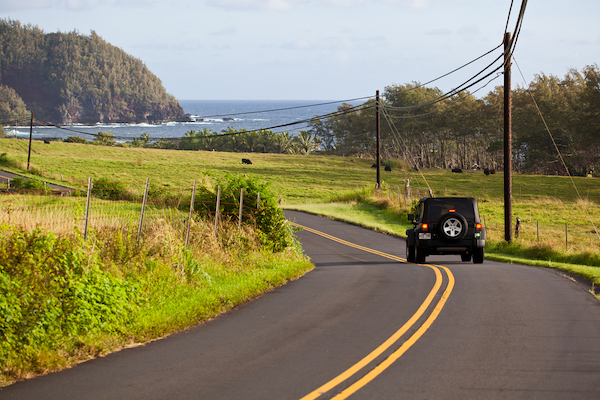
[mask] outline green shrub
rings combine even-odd
[[[227,174],[223,180],[218,181],[218,185],[221,186],[221,212],[237,216],[239,212],[239,200],[240,190],[244,188],[244,204],[243,219],[253,219],[256,223],[257,233],[262,243],[276,251],[281,251],[293,243],[292,233],[287,224],[283,211],[278,205],[277,197],[272,191],[269,183],[265,183],[252,176]],[[257,211],[256,202],[260,192],[260,204]]]
[[[139,300],[138,287],[103,271],[99,261],[86,252],[86,245],[80,237],[70,238],[60,237],[37,230],[29,233],[2,223],[0,227],[0,363],[3,367],[3,373],[11,375],[5,362],[9,358],[13,364],[34,365],[36,357],[45,350],[53,350],[66,347],[65,342],[72,342],[71,347],[76,345],[78,336],[125,331],[126,324],[133,318]]]
[[[89,144],[88,140],[85,139],[85,138],[77,136],[71,136],[66,139],[64,139],[64,142],[73,143]]]
[[[123,183],[113,181],[103,177],[93,181],[92,194],[95,197],[107,200],[123,200],[130,201],[135,197],[132,193],[128,191]]]
[[[24,190],[41,192],[45,192],[49,191],[49,186],[45,185],[42,181],[32,178],[15,177],[15,178],[11,180],[10,187],[14,190]]]

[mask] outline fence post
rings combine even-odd
[[[138,232],[137,243],[139,246],[140,241],[143,222],[145,210],[146,202],[147,202],[147,198],[149,183],[149,178],[147,178],[146,183],[144,194],[142,207],[140,220]]]
[[[568,251],[568,223],[565,223],[565,251]]]
[[[257,192],[257,211],[259,210],[260,206],[260,192]]]
[[[536,220],[537,237],[537,241],[539,242],[539,220]]]
[[[194,181],[193,186],[192,195],[190,203],[190,207],[189,214],[187,230],[185,245],[186,247],[188,246],[190,233],[191,223],[194,207],[195,194],[196,188],[196,181]]]
[[[241,228],[242,219],[243,205],[243,195],[244,191],[242,187],[240,191],[240,196],[239,215],[238,224],[238,228]]]
[[[218,235],[217,231],[218,227],[219,212],[220,204],[221,188],[222,187],[218,186],[217,198],[216,203],[215,222],[215,237],[219,236]]]
[[[84,229],[84,240],[88,239],[87,238],[88,225],[89,213],[90,203],[92,184],[92,179],[90,176],[88,179],[87,199],[86,204],[85,222]]]

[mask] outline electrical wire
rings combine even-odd
[[[510,18],[512,11],[514,0],[511,0],[511,1],[510,5],[507,19],[505,27],[505,35],[508,31],[508,27],[510,19]]]
[[[210,118],[225,117],[241,115],[246,115],[264,113],[283,111],[305,108],[314,107],[333,104],[354,102],[355,101],[369,99],[376,96],[366,96],[352,99],[313,104],[309,105],[298,106],[281,108],[267,110],[253,111],[236,113],[224,114],[213,115],[203,116],[199,116],[199,118]]]

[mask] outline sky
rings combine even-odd
[[[424,83],[443,75],[473,60],[500,45],[508,22],[508,31],[513,33],[521,1],[515,0],[509,20],[510,0],[140,0],[0,0],[0,17],[38,26],[46,33],[75,31],[88,36],[93,30],[105,40],[141,60],[162,82],[168,92],[180,100],[341,100],[374,96],[376,90],[384,91],[387,86],[417,82]],[[519,68],[513,67],[512,87],[527,86],[537,74],[554,75],[563,78],[572,67],[578,70],[600,62],[600,0],[528,0],[514,56]],[[490,55],[453,74],[429,85],[448,91],[469,79],[503,53],[500,47]],[[491,82],[484,81],[470,90],[482,96],[503,84],[501,75]]]

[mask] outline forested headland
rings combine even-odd
[[[58,124],[109,122],[131,122],[185,119],[185,113],[175,98],[167,93],[160,80],[148,70],[144,63],[105,41],[93,31],[87,36],[74,31],[67,33],[45,33],[37,27],[8,19],[0,19],[0,120],[5,124],[15,120],[24,121],[32,110],[36,120]]]
[[[484,167],[502,169],[503,159],[503,87],[497,87],[483,98],[477,98],[467,91],[434,104],[412,108],[443,96],[441,89],[426,87],[414,82],[409,84],[386,86],[381,101],[381,151],[384,158],[403,158],[412,165],[421,168],[443,168],[456,167],[465,168]],[[600,71],[597,64],[587,66],[581,71],[573,69],[562,79],[540,73],[528,86],[513,88],[513,166],[517,171],[535,174],[564,175],[566,171],[559,156],[560,152],[571,174],[586,175],[591,171],[596,175],[600,170]],[[315,119],[311,124],[311,133],[319,139],[322,151],[336,155],[374,157],[376,153],[375,100],[371,100],[358,107],[346,104],[338,108],[338,114],[325,119]],[[546,128],[544,120],[548,126],[551,136]],[[536,103],[544,117],[537,110]]]

